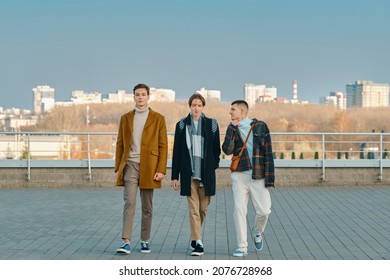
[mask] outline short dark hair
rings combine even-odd
[[[205,98],[201,95],[202,94],[196,93],[194,94],[190,97],[188,103],[190,107],[191,105],[193,100],[197,99],[201,100],[201,101],[204,107],[206,104]]]
[[[244,100],[236,100],[232,102],[231,105],[236,105],[241,107],[245,107],[248,112],[249,108],[248,103]]]
[[[149,86],[148,86],[145,84],[139,83],[141,84],[137,84],[133,89],[133,93],[135,93],[136,90],[142,88],[146,89],[148,95],[150,95],[150,90]]]

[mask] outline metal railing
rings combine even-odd
[[[274,158],[276,167],[313,167],[322,168],[321,180],[325,180],[326,174],[326,168],[378,168],[378,180],[383,181],[383,167],[390,167],[390,162],[388,154],[390,147],[390,133],[341,133],[321,132],[317,133],[293,132],[278,132],[272,133],[273,145],[273,151],[277,154]]]
[[[0,168],[27,168],[27,180],[30,180],[30,170],[35,167],[48,168],[59,168],[63,167],[74,168],[88,168],[87,178],[91,181],[92,167],[113,167],[114,163],[116,139],[117,132],[0,132]],[[332,133],[324,132],[318,133],[296,132],[275,132],[271,134],[272,138],[275,163],[275,167],[301,167],[322,168],[321,179],[325,180],[326,168],[335,167],[345,168],[354,167],[378,168],[378,180],[383,180],[383,168],[390,167],[390,163],[387,152],[390,148],[390,133]],[[174,134],[173,132],[168,132],[168,167],[171,163]],[[228,167],[230,163],[230,156],[222,154],[220,167]],[[224,137],[224,133],[220,134],[222,144]]]

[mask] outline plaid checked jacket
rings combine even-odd
[[[258,180],[265,178],[265,187],[274,187],[275,176],[274,175],[274,163],[272,149],[272,143],[269,129],[266,123],[257,119],[253,119],[251,124],[255,124],[252,131],[253,139],[253,149],[252,162],[249,156],[247,149],[244,150],[240,159],[237,171],[246,171],[252,169],[252,179]],[[238,126],[234,126],[230,124],[227,129],[222,149],[226,155],[231,155],[229,154],[238,155],[245,141],[242,139],[238,130]]]

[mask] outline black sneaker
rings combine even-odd
[[[200,256],[204,254],[204,250],[202,245],[198,244],[196,244],[195,249],[191,252],[191,256]]]
[[[141,253],[150,253],[151,251],[150,247],[148,242],[142,241],[141,242]]]
[[[191,245],[190,245],[192,249],[195,249],[196,245],[196,240],[192,240],[191,243]]]

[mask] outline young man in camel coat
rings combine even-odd
[[[117,249],[117,253],[130,254],[130,243],[132,235],[132,228],[136,205],[136,195],[139,187],[142,207],[141,230],[141,253],[147,253],[151,252],[149,243],[153,212],[153,190],[161,187],[161,182],[166,174],[167,158],[167,134],[165,117],[149,108],[148,103],[150,96],[150,90],[148,86],[144,84],[138,84],[133,89],[135,104],[135,108],[121,117],[118,133],[116,146],[115,171],[117,175],[116,180],[116,186],[124,186],[124,201],[123,218],[122,245]]]

